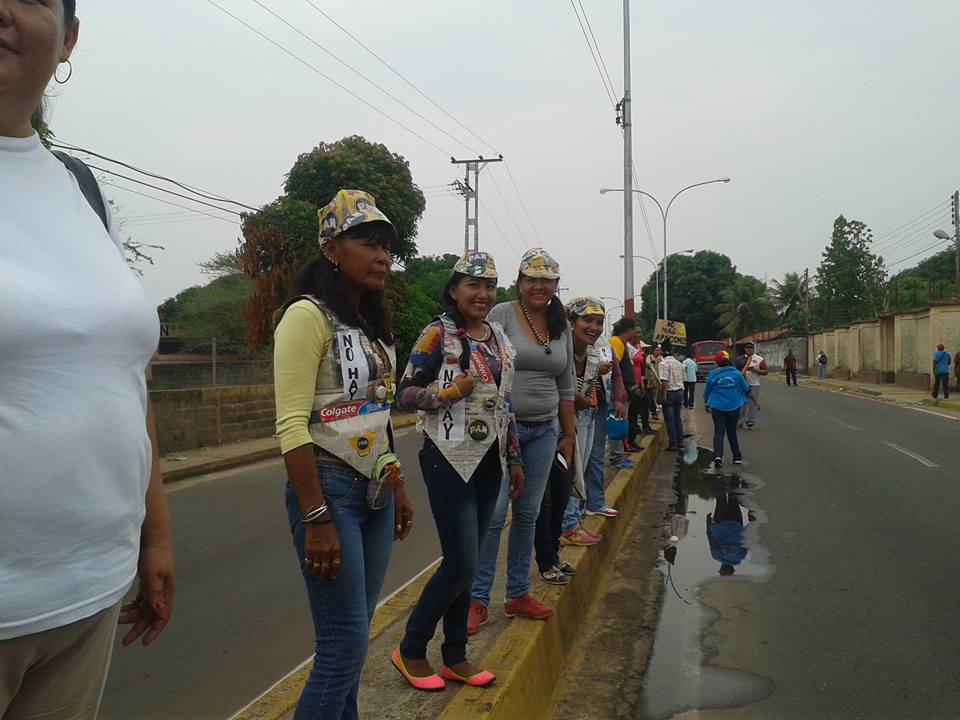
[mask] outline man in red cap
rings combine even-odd
[[[951,361],[950,354],[946,352],[943,343],[937,345],[937,351],[933,357],[933,370],[935,377],[935,381],[932,396],[936,399],[938,398],[940,385],[943,387],[944,399],[949,399],[949,372]]]

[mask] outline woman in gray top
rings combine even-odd
[[[541,621],[552,617],[554,611],[528,595],[530,565],[536,527],[555,454],[560,453],[572,469],[575,436],[574,383],[572,341],[562,302],[556,296],[560,267],[551,256],[539,247],[527,251],[521,260],[518,282],[519,300],[494,306],[487,317],[500,323],[516,350],[512,403],[516,418],[525,478],[522,495],[512,502],[512,521],[509,533],[505,613],[507,617],[520,616]],[[472,589],[467,634],[474,634],[486,620],[502,531],[509,502],[509,484],[504,481],[480,554],[480,560]]]

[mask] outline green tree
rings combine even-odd
[[[247,343],[252,348],[264,347],[272,341],[274,311],[289,294],[290,285],[298,269],[319,250],[317,211],[331,200],[340,188],[362,189],[374,195],[378,206],[391,220],[398,230],[398,244],[393,249],[394,256],[402,261],[415,255],[417,223],[425,207],[425,199],[413,181],[407,161],[381,144],[371,143],[359,136],[352,136],[333,143],[321,143],[311,152],[301,155],[287,176],[284,195],[255,213],[243,215],[243,239],[240,243],[239,259],[242,269],[253,280],[253,294],[244,314],[247,330]],[[401,310],[406,305],[401,297],[396,307]]]
[[[442,293],[460,256],[449,254],[445,254],[441,256],[428,256],[411,258],[406,262],[403,274],[409,286],[415,288],[424,296],[436,304],[438,310],[442,302]]]
[[[885,272],[882,257],[873,254],[869,248],[872,241],[872,231],[862,222],[857,220],[849,221],[842,215],[835,219],[830,245],[824,250],[818,272],[816,310],[823,324],[829,326],[862,318],[876,317],[882,309],[882,299],[884,294]]]
[[[771,328],[775,321],[776,314],[767,290],[763,283],[753,277],[743,276],[720,294],[721,302],[713,308],[719,315],[714,323],[724,336],[738,338]]]
[[[773,280],[770,294],[770,298],[777,315],[778,326],[793,335],[805,333],[805,300],[808,300],[808,284],[805,277],[796,272],[786,272],[783,281]]]
[[[726,255],[703,249],[692,256],[680,255],[670,255],[668,268],[669,274],[668,290],[669,294],[669,310],[671,318],[685,323],[687,332],[688,343],[715,338],[716,334],[714,304],[724,290],[732,286],[741,276]],[[653,330],[656,320],[656,276],[652,272],[641,289],[641,308],[640,317],[647,334]]]
[[[217,338],[218,351],[227,354],[242,354],[245,348],[245,328],[242,311],[249,301],[253,291],[252,281],[243,274],[232,274],[215,279],[206,285],[188,288],[162,304],[157,310],[163,322],[173,322],[180,325],[180,337],[185,353],[209,353],[212,348],[212,339]]]

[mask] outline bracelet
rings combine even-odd
[[[301,522],[305,524],[317,523],[323,515],[327,513],[328,509],[328,505],[324,504],[318,507],[313,507],[308,510],[301,519]]]

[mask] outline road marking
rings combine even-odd
[[[926,466],[932,468],[939,467],[937,464],[924,457],[888,441],[881,441],[886,445],[916,460]]]
[[[798,387],[827,392],[844,396],[849,398],[853,398],[880,403],[890,407],[896,407],[932,415],[954,421],[960,421],[960,417],[910,405],[903,404],[895,401],[881,399],[857,393],[845,393],[838,390],[834,390],[815,386],[804,385]]]
[[[836,419],[828,416],[826,416],[826,419],[836,424],[854,431],[861,431],[861,429],[855,426]]]
[[[243,473],[247,471],[265,469],[275,465],[279,465],[284,462],[282,458],[273,458],[214,472],[178,480],[165,485],[165,490],[167,495],[182,491],[196,486]]]

